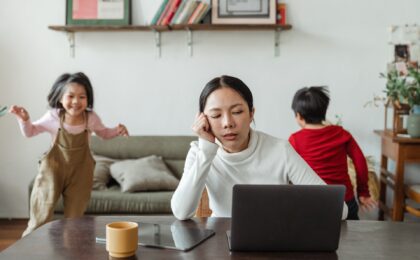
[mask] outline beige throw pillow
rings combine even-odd
[[[96,163],[94,171],[93,180],[93,185],[92,189],[95,190],[103,190],[107,188],[107,184],[108,184],[111,178],[110,167],[111,164],[117,161],[117,160],[110,158],[98,155],[93,155],[94,160],[95,159]]]
[[[110,168],[112,177],[120,184],[122,192],[128,192],[152,190],[175,190],[179,182],[179,180],[172,174],[163,161],[162,158],[155,155],[133,160],[124,160],[112,164]]]

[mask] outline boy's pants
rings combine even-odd
[[[359,211],[359,207],[357,202],[355,198],[354,198],[351,200],[346,202],[348,209],[348,213],[347,220],[359,220],[358,211]]]

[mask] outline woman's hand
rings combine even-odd
[[[29,120],[29,115],[25,108],[14,105],[9,109],[9,112],[13,114],[18,118],[23,121],[25,121]]]
[[[121,136],[129,136],[129,134],[127,128],[124,126],[126,125],[120,124],[119,123],[117,127],[118,131],[118,135]]]
[[[192,130],[201,138],[207,140],[207,141],[215,143],[215,137],[211,130],[211,128],[206,115],[203,113],[198,113],[196,117],[195,121],[192,126]]]
[[[377,208],[377,202],[375,200],[370,197],[366,197],[360,196],[359,198],[359,202],[362,209],[362,210],[366,211],[374,209],[376,206]]]

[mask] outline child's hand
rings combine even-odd
[[[203,113],[199,113],[201,114],[197,114],[196,119],[192,126],[192,130],[201,138],[211,142],[215,143],[215,137],[211,130],[211,128],[206,115]]]
[[[117,128],[118,130],[118,135],[121,136],[129,136],[129,134],[127,128],[122,124],[118,124]]]
[[[25,108],[14,105],[10,108],[9,112],[13,114],[20,119],[20,120],[25,121],[29,120],[29,115]]]
[[[374,200],[370,197],[366,197],[360,196],[359,198],[359,202],[362,209],[362,210],[366,211],[374,209],[376,206],[377,208],[377,201]]]

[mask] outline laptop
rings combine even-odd
[[[230,251],[334,251],[338,248],[345,191],[345,186],[339,185],[234,185],[233,190],[232,209],[231,230],[227,232]]]

